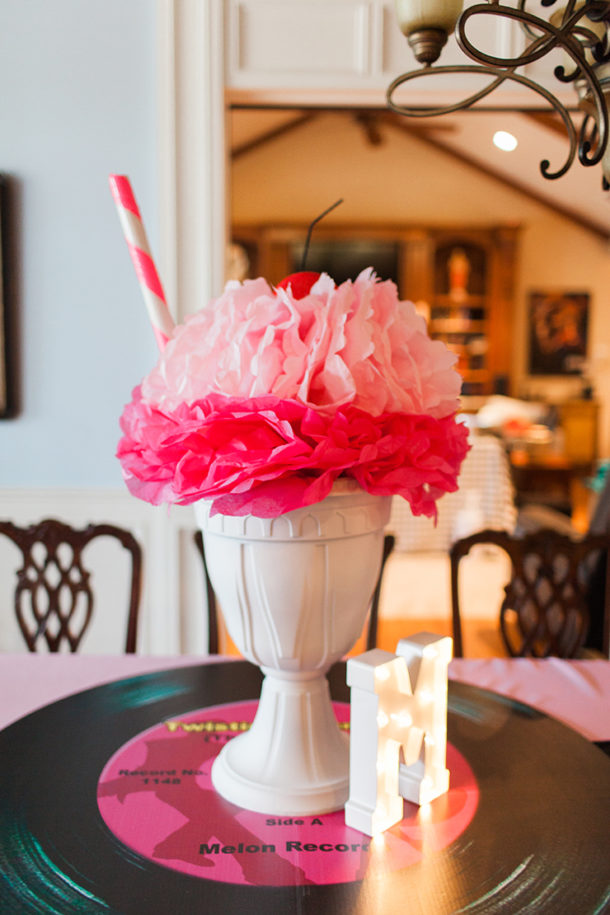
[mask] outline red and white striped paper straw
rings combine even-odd
[[[164,292],[150,250],[139,210],[128,177],[119,175],[110,175],[109,181],[112,195],[116,205],[123,231],[134,266],[159,348],[163,350],[174,328],[174,323],[168,308]]]

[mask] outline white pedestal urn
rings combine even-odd
[[[380,568],[385,524],[389,521],[391,497],[371,496],[350,479],[337,480],[329,496],[321,502],[269,519],[215,515],[210,517],[210,502],[203,501],[195,505],[196,517],[203,534],[209,572],[230,634],[243,656],[260,666],[265,676],[256,717],[249,730],[227,742],[212,767],[212,781],[219,794],[243,808],[279,816],[313,815],[341,808],[348,798],[349,738],[339,729],[332,707],[325,671],[351,649],[362,630]]]

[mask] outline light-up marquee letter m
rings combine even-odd
[[[391,826],[403,818],[403,799],[422,805],[448,791],[449,773],[446,767],[447,689],[448,667],[452,654],[452,639],[426,633],[419,633],[398,643],[397,655],[376,648],[347,661],[347,682],[351,689],[350,758],[350,796],[345,808],[345,824],[373,836]],[[405,764],[399,761],[401,749]]]

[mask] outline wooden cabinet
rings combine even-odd
[[[559,423],[563,438],[563,448],[566,458],[575,463],[585,464],[592,463],[597,459],[598,451],[598,422],[599,404],[593,400],[578,400],[566,401],[558,405]]]
[[[428,319],[431,336],[444,341],[458,355],[458,369],[464,378],[463,395],[484,395],[511,392],[513,328],[513,281],[518,239],[518,228],[498,226],[450,229],[446,228],[390,226],[372,228],[351,226],[325,228],[320,225],[315,231],[309,250],[306,267],[312,270],[327,270],[338,283],[356,275],[363,268],[373,266],[381,278],[395,280],[401,297],[415,302]],[[307,226],[233,226],[233,240],[246,250],[249,262],[249,276],[264,276],[274,285],[287,274],[300,269]]]
[[[516,249],[516,232],[509,229],[492,228],[488,230],[476,230],[432,233],[433,252],[432,287],[429,293],[430,311],[429,329],[432,336],[445,342],[458,356],[458,368],[464,379],[463,395],[484,395],[492,393],[508,393],[511,387],[513,290],[514,265]]]
[[[571,516],[573,525],[582,532],[586,531],[590,518],[592,490],[584,483],[595,471],[595,464],[598,454],[598,421],[599,405],[595,400],[575,399],[556,404],[558,423],[553,440],[547,445],[524,445],[512,448],[510,458],[517,505],[534,504],[550,506]]]

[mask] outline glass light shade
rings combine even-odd
[[[395,0],[397,16],[400,28],[403,34],[408,37],[412,32],[424,29],[440,29],[448,34],[452,33],[463,6],[463,0]]]

